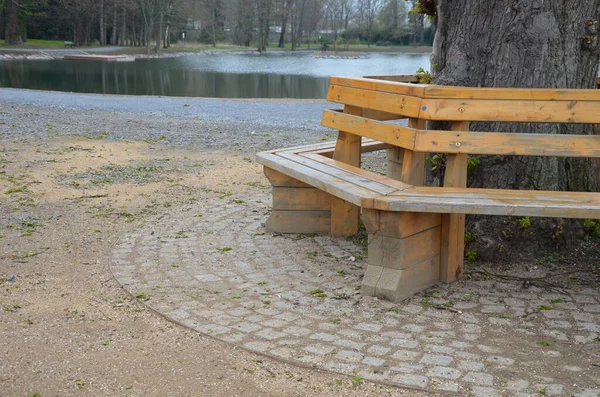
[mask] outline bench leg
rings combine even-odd
[[[360,212],[360,207],[336,197],[332,196],[331,213],[331,234],[337,236],[350,236],[358,233]],[[353,166],[360,167],[361,159],[361,147],[362,137],[358,135],[353,134],[342,131],[339,131],[335,149],[333,155],[333,159],[344,162]],[[363,109],[347,106],[343,112],[353,114],[361,115]]]
[[[329,233],[331,221],[331,195],[270,168],[264,167],[265,174],[273,186],[273,210],[266,224],[266,232],[295,233]]]
[[[369,234],[368,257],[368,266],[362,284],[362,294],[376,297],[396,302],[400,301],[439,282],[440,272],[441,232],[441,214],[394,212],[364,209],[362,218]]]

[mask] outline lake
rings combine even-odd
[[[321,99],[326,96],[329,76],[352,76],[398,74],[413,74],[420,68],[429,69],[429,54],[395,54],[367,53],[363,58],[333,58],[331,54],[316,52],[273,52],[265,54],[251,53],[220,53],[216,52],[169,58],[138,59],[133,62],[104,62],[49,60],[22,60],[0,61],[0,87],[7,87],[70,92],[135,95],[236,98],[288,98]]]

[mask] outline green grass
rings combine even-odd
[[[36,48],[65,48],[64,41],[73,41],[71,40],[51,40],[31,39],[27,39],[26,42],[20,45],[8,46],[11,47]],[[5,41],[0,39],[0,45],[5,46]],[[100,44],[96,43],[92,43],[92,47],[96,47]]]

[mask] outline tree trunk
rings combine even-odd
[[[117,0],[113,0],[113,18],[111,40],[111,44],[113,45],[117,45],[118,18],[118,7]]]
[[[212,46],[215,47],[216,47],[216,26],[217,20],[216,22],[217,17],[216,12],[217,14],[217,10],[213,8],[212,11]]]
[[[5,7],[6,7],[5,36],[5,44],[12,45],[19,45],[23,43],[23,39],[21,35],[21,32],[19,20],[19,0],[6,0]]]
[[[118,41],[120,46],[123,46],[127,45],[127,11],[125,6],[123,4],[122,11],[122,15],[121,28],[119,34],[119,39]]]
[[[144,25],[144,40],[146,48],[146,54],[149,55],[150,53],[150,48],[151,34],[153,30],[153,22],[151,21],[149,25]]]
[[[285,37],[290,11],[292,0],[286,0],[283,4],[284,10],[283,8],[282,14],[281,31],[278,44],[278,48],[284,48],[285,46]]]
[[[569,0],[543,0],[485,2],[480,0],[437,0],[437,26],[432,57],[432,73],[435,84],[480,87],[567,88],[596,88],[599,60],[597,21],[600,16],[600,0],[573,3]],[[469,173],[469,187],[552,190],[594,191],[598,188],[595,176],[595,162],[587,159],[572,159],[541,157],[509,157],[489,156],[481,159],[481,164]],[[471,130],[546,133],[593,134],[593,125],[561,125],[514,123],[471,123]],[[498,219],[477,217],[467,221],[473,227],[495,223]],[[497,223],[496,232],[503,230],[503,226]]]
[[[161,11],[159,15],[159,22],[157,28],[156,43],[155,48],[155,52],[158,53],[160,49],[161,37],[162,36],[163,24],[164,13]]]
[[[99,42],[100,40],[100,45],[102,46],[106,45],[105,16],[105,0],[100,0],[100,13],[99,13],[100,37]]]

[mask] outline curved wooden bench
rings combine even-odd
[[[467,155],[498,155],[584,157],[600,158],[600,136],[534,134],[469,131],[469,121],[543,122],[564,123],[600,123],[600,92],[596,90],[500,89],[428,86],[394,81],[411,79],[404,76],[380,76],[376,78],[332,78],[327,100],[345,105],[344,110],[326,110],[321,124],[339,130],[338,141],[258,153],[257,157],[273,186],[273,212],[267,223],[267,230],[288,233],[327,233],[346,235],[357,233],[359,213],[369,233],[369,260],[362,286],[363,293],[397,301],[405,298],[440,281],[451,282],[463,274],[464,237],[464,215],[471,214],[533,216],[600,219],[600,194],[592,192],[525,191],[466,188]],[[430,152],[448,154],[443,188],[424,186],[424,154]],[[360,168],[360,153],[387,149],[388,176],[380,175]],[[451,131],[434,131],[425,129],[425,120],[451,120]],[[391,121],[408,117],[408,127]]]

